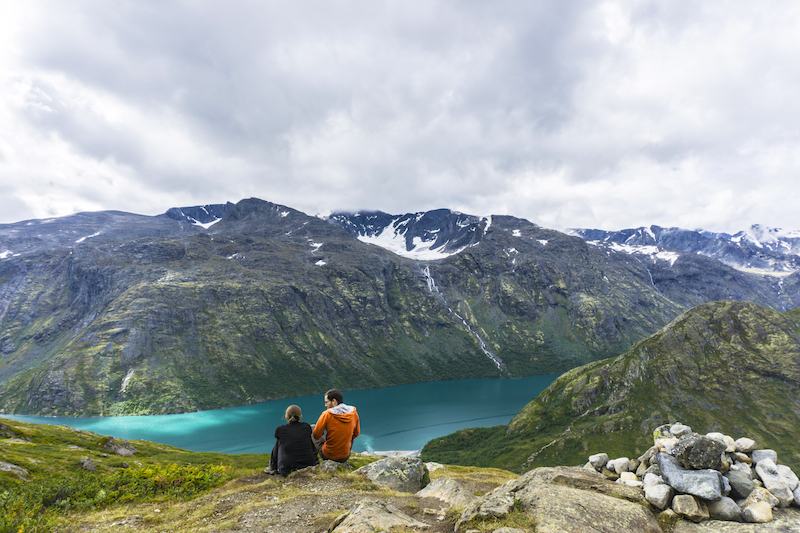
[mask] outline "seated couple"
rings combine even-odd
[[[277,427],[274,434],[276,441],[271,455],[269,468],[264,471],[270,473],[279,473],[285,476],[293,471],[317,464],[317,453],[323,460],[327,459],[345,463],[349,457],[353,441],[360,433],[360,422],[355,407],[344,404],[342,393],[336,389],[332,389],[324,394],[325,409],[314,426],[301,422],[302,416],[301,409],[296,405],[292,405],[287,408],[285,416],[288,424]]]

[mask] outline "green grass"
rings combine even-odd
[[[0,462],[25,469],[28,475],[21,476],[7,470],[0,470],[0,533],[46,532],[68,523],[72,513],[98,510],[117,505],[186,500],[220,485],[236,477],[257,472],[268,464],[269,454],[249,454],[235,455],[193,452],[146,441],[129,441],[138,450],[134,457],[122,457],[106,450],[103,446],[108,439],[95,434],[64,427],[32,424],[0,419]],[[79,464],[86,457],[97,465],[97,471],[87,471]]]

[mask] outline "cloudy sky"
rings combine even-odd
[[[327,0],[323,2],[120,0],[0,1],[0,223],[100,210],[121,210],[155,216],[171,207],[221,203],[255,196],[312,214],[341,210],[375,209],[397,214],[445,207],[476,215],[511,214],[551,228],[587,227],[617,229],[653,224],[734,232],[756,224],[800,230],[800,3],[792,0],[651,0],[367,1]]]

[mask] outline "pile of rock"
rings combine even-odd
[[[797,475],[787,466],[779,464],[775,450],[759,449],[753,440],[745,437],[736,440],[720,433],[696,434],[686,425],[677,423],[659,427],[654,432],[654,445],[638,459],[633,460],[623,457],[610,460],[606,453],[591,455],[586,466],[619,483],[643,488],[646,501],[668,514],[676,514],[696,522],[708,519],[762,523],[771,521],[774,507],[800,506],[800,485]]]

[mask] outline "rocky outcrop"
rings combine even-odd
[[[430,479],[428,469],[420,458],[400,457],[387,457],[355,470],[355,473],[363,475],[376,484],[400,492],[416,493],[428,484]]]
[[[108,451],[124,457],[132,457],[137,453],[137,449],[128,442],[120,440],[116,440],[113,436],[109,436],[103,445],[104,449]]]
[[[489,518],[499,518],[509,514],[518,504],[536,524],[538,531],[624,531],[648,533],[663,533],[657,518],[647,508],[641,490],[612,482],[598,473],[574,468],[556,467],[552,468],[538,468],[500,486],[468,506],[462,513],[455,526],[455,532],[467,531],[473,521]]]
[[[654,445],[644,454],[632,463],[626,458],[608,460],[603,464],[606,454],[591,455],[585,468],[604,473],[606,477],[630,486],[642,487],[645,499],[656,509],[681,516],[693,522],[699,522],[710,519],[735,522],[764,523],[772,521],[774,508],[800,504],[798,476],[788,466],[777,464],[777,453],[773,450],[757,449],[755,441],[744,437],[737,440],[721,433],[696,434],[687,426],[679,423],[661,426],[654,431]],[[621,462],[629,467],[621,474],[619,466]],[[629,470],[635,470],[637,474],[630,474]]]

